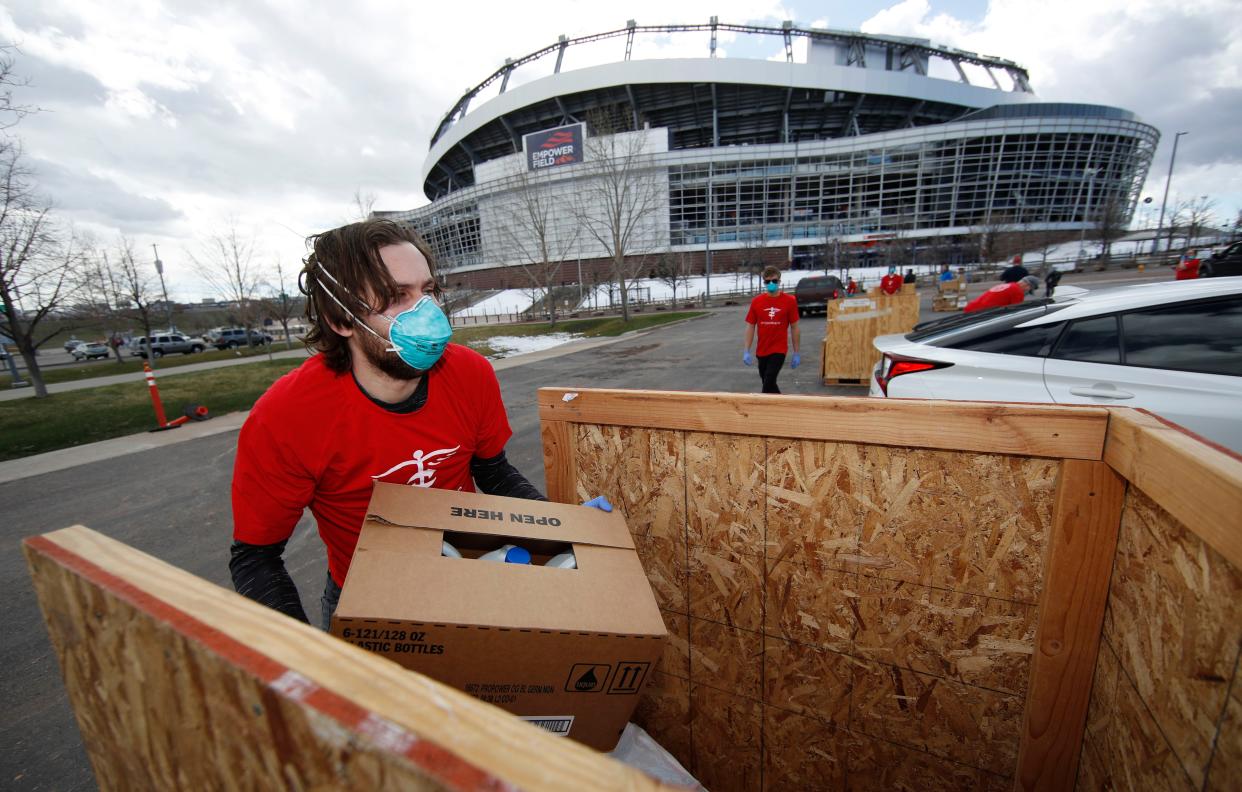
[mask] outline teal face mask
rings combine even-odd
[[[317,280],[324,292],[361,327],[389,345],[386,351],[395,352],[406,364],[419,371],[427,371],[440,359],[452,334],[451,324],[433,297],[429,295],[422,296],[414,306],[393,317],[383,314],[378,314],[389,321],[389,338],[385,339],[348,309],[322,283]],[[320,263],[319,268],[338,288],[349,293]],[[354,298],[371,310],[360,298]]]
[[[780,284],[773,282],[766,284],[766,289],[769,294],[775,294],[778,290]]]

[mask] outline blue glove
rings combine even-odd
[[[742,360],[743,360],[744,365],[749,366],[753,363],[753,358],[750,351],[748,349],[744,351]]]
[[[791,360],[791,369],[796,369],[800,364],[800,354],[797,352],[793,352]]]
[[[607,513],[612,513],[613,507],[606,498],[607,497],[600,495],[585,502],[581,505],[595,508]]]

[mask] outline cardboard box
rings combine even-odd
[[[331,628],[332,634],[496,705],[550,731],[606,752],[615,746],[667,641],[667,631],[622,515],[579,506],[377,483]],[[531,551],[531,566],[478,560],[479,555],[508,542]],[[578,569],[549,568],[541,564],[572,546]],[[443,557],[440,550],[446,537],[465,557]]]

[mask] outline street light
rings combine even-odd
[[[1082,223],[1083,223],[1080,233],[1080,249],[1079,253],[1080,259],[1085,260],[1085,233],[1087,225],[1087,214],[1091,203],[1094,180],[1099,169],[1095,168],[1087,168],[1083,170],[1083,176],[1088,179],[1087,197],[1083,209]]]
[[[1181,136],[1189,133],[1186,131],[1179,131],[1175,135],[1168,173],[1166,180],[1166,185],[1162,201],[1156,236],[1153,241],[1153,246],[1152,253],[1155,254],[1158,250],[1158,244],[1163,225],[1163,221],[1177,150],[1178,142]],[[1171,247],[1171,243],[1172,233],[1171,232],[1170,237],[1169,247]]]
[[[163,273],[163,262],[159,259],[157,246],[153,242],[152,246],[155,254],[155,260],[154,264],[160,279],[164,302],[166,307],[168,331],[173,332],[172,311],[171,303],[169,303]]]

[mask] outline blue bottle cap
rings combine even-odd
[[[530,564],[531,558],[530,552],[523,548],[515,546],[510,549],[506,552],[505,563],[524,564]]]

